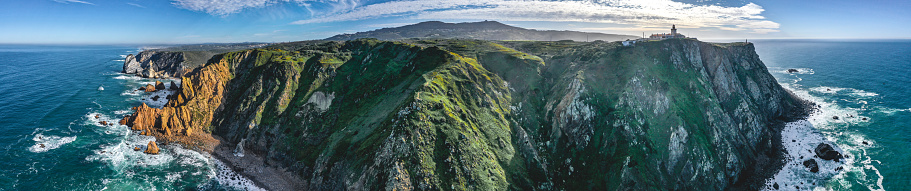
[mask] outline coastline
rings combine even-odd
[[[772,180],[779,171],[783,170],[789,161],[787,148],[782,141],[784,131],[789,123],[797,122],[806,119],[819,110],[818,104],[808,100],[801,98],[795,94],[791,90],[787,90],[789,96],[800,102],[798,108],[792,108],[779,118],[772,122],[769,141],[765,148],[759,148],[766,153],[756,160],[756,164],[751,165],[744,169],[736,182],[725,190],[762,190],[766,188],[768,182]]]
[[[267,190],[305,190],[306,186],[304,181],[299,175],[281,168],[268,164],[269,162],[261,153],[257,153],[250,150],[245,151],[243,156],[236,156],[234,152],[236,145],[227,142],[217,135],[212,136],[221,142],[215,147],[213,151],[209,152],[215,160],[218,160],[234,172],[247,179],[252,181],[255,186]]]

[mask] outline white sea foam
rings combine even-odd
[[[851,88],[829,87],[830,86],[821,86],[817,87],[811,88],[809,90],[813,92],[827,94],[845,94],[854,97],[858,97],[862,98],[867,97],[874,97],[880,95],[878,94],[873,92],[869,92],[864,90],[855,89]]]
[[[118,55],[122,58],[126,58],[128,56],[126,55]]]
[[[115,76],[114,79],[128,80],[132,80],[136,81],[144,79],[143,78],[138,76],[132,75],[117,75],[119,76]]]
[[[34,140],[36,144],[28,148],[29,151],[36,153],[40,153],[59,148],[63,145],[70,143],[76,140],[76,136],[67,137],[53,136],[46,136],[39,133],[32,138],[33,142]]]
[[[113,60],[111,61],[120,62],[125,62],[125,60],[121,60],[123,59],[119,60]]]
[[[786,68],[774,67],[770,67],[769,70],[772,73],[790,74],[794,75],[795,74],[815,74],[815,72],[813,69],[809,68]],[[790,69],[795,69],[798,71],[792,73],[787,71]]]
[[[783,87],[795,93],[798,97],[816,103],[820,109],[805,120],[788,123],[782,133],[782,142],[788,152],[785,166],[771,179],[767,181],[764,190],[773,190],[773,185],[778,184],[780,189],[793,190],[819,190],[836,190],[849,189],[852,184],[860,184],[872,190],[882,190],[882,177],[876,167],[870,164],[873,160],[866,153],[867,148],[873,147],[874,141],[867,139],[863,134],[843,130],[853,125],[861,125],[873,121],[869,117],[861,116],[857,112],[863,109],[842,107],[824,98],[810,95],[809,91],[818,92],[825,89],[834,89],[830,87],[818,87],[805,90],[794,84],[782,83]],[[838,151],[847,156],[841,162],[828,161],[817,158],[813,150],[820,143],[831,144]],[[815,173],[810,172],[802,163],[810,158],[814,159],[819,167],[819,172]],[[859,177],[861,182],[850,182],[846,176]],[[853,89],[839,89],[835,92],[842,91],[854,92]],[[836,170],[839,166],[843,169]]]
[[[257,191],[262,190],[266,190],[257,186],[250,180],[238,174],[232,170],[226,165],[222,162],[214,158],[210,160],[215,163],[217,173],[215,179],[219,185],[230,187],[237,189],[250,191],[253,190]],[[204,185],[200,188],[204,188],[212,185]]]

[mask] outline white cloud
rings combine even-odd
[[[360,20],[377,18],[396,17],[424,20],[437,20],[450,19],[517,21],[566,21],[621,24],[630,25],[640,28],[666,28],[667,25],[676,24],[682,28],[692,28],[713,27],[725,30],[749,30],[756,33],[778,32],[779,24],[765,19],[761,14],[764,10],[761,6],[751,3],[738,7],[726,7],[714,5],[696,5],[665,0],[604,0],[570,1],[514,0],[463,0],[459,1],[439,0],[407,0],[380,3],[361,6],[348,10],[325,14],[308,19],[292,22],[292,24],[305,24]]]
[[[78,3],[91,5],[95,5],[95,4],[88,2],[77,0],[52,0],[59,3],[69,4],[70,3]]]
[[[138,4],[132,3],[126,3],[126,4],[137,7],[142,8],[146,8],[143,6]]]
[[[308,8],[308,9],[315,4],[326,5],[333,7],[333,10],[352,9],[358,5],[358,0],[173,0],[172,3],[176,7],[193,11],[204,12],[216,16],[220,16],[222,17],[237,13],[245,9],[263,7],[278,3],[287,2],[292,2]]]

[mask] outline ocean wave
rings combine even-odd
[[[125,60],[121,60],[123,59],[119,60],[113,60],[111,61],[120,62],[125,62]]]
[[[788,123],[782,133],[782,142],[788,152],[786,164],[773,178],[767,181],[764,190],[772,190],[776,183],[781,187],[792,189],[798,187],[805,189],[841,190],[848,189],[855,185],[862,185],[872,190],[881,190],[883,177],[875,166],[869,163],[875,160],[867,155],[867,149],[875,146],[875,141],[867,139],[865,135],[852,131],[844,131],[848,128],[872,122],[872,118],[859,115],[858,111],[862,111],[864,109],[845,107],[838,105],[824,97],[813,96],[809,92],[817,92],[824,89],[834,89],[830,87],[819,87],[804,89],[795,84],[781,83],[782,86],[801,98],[816,103],[820,109],[804,120]],[[843,163],[822,160],[816,157],[812,150],[820,143],[827,143],[846,156]],[[803,161],[813,157],[819,167],[819,172],[815,173],[810,172],[802,165]],[[844,88],[839,89],[835,92],[841,91],[856,92],[852,89]],[[835,170],[840,166],[841,170]]]
[[[118,55],[122,58],[125,58],[129,55]]]
[[[829,94],[842,94],[849,95],[849,96],[862,98],[869,97],[874,97],[880,95],[878,94],[873,92],[869,92],[864,90],[855,89],[851,88],[829,87],[830,86],[821,86],[817,87],[809,88],[809,90],[816,93]]]
[[[137,81],[142,80],[142,78],[138,76],[132,75],[119,75],[115,77],[114,78],[114,79],[127,80],[132,80]]]
[[[250,180],[238,174],[232,170],[226,165],[222,162],[216,159],[212,159],[217,169],[217,173],[215,177],[216,182],[221,186],[231,187],[236,189],[243,190],[249,190],[264,191],[265,189],[260,188],[257,186]],[[199,190],[207,190],[211,189],[215,185],[209,184],[199,186]]]
[[[773,67],[769,67],[769,71],[772,73],[789,74],[806,74],[810,75],[811,74],[815,74],[815,72],[813,69],[809,68],[787,68]],[[796,72],[789,72],[790,69],[795,69],[798,71]]]
[[[28,148],[29,151],[36,153],[40,153],[59,148],[63,145],[73,142],[78,137],[74,136],[69,137],[51,136],[46,136],[39,133],[32,138],[33,142],[34,140],[36,144]]]

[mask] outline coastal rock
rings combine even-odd
[[[816,159],[811,159],[804,161],[803,164],[809,171],[815,173],[819,171],[819,168],[817,162],[814,160]]]
[[[151,141],[148,144],[147,149],[143,152],[147,154],[151,154],[155,155],[159,154],[159,149],[156,143],[157,142]]]
[[[146,92],[154,92],[158,90],[151,84],[149,84],[145,86],[141,89],[144,90]]]
[[[800,71],[796,69],[795,69],[788,69],[787,72],[790,73],[796,73]]]
[[[759,59],[751,44],[715,44],[683,39],[642,42],[633,47],[617,48],[605,44],[577,44],[558,52],[520,52],[509,47],[553,46],[549,44],[508,44],[515,42],[451,41],[449,49],[364,39],[345,42],[306,44],[307,53],[261,49],[233,52],[213,57],[208,64],[183,76],[180,89],[163,108],[135,107],[133,116],[124,118],[131,128],[156,137],[161,144],[212,131],[229,142],[244,142],[245,159],[257,157],[252,153],[261,153],[273,163],[306,176],[307,187],[298,190],[360,190],[374,188],[408,189],[547,190],[598,188],[613,190],[738,190],[731,184],[755,178],[753,172],[775,168],[774,135],[780,131],[774,124],[800,115],[806,105],[779,85]]]
[[[125,59],[122,72],[129,74],[136,74],[143,77],[150,78],[159,78],[180,77],[184,75],[186,70],[184,67],[186,60],[185,56],[183,52],[155,51],[143,51],[136,55],[130,54]]]
[[[179,88],[177,84],[173,81],[171,81],[170,84],[170,89],[173,90],[179,90]]]
[[[155,89],[158,90],[165,90],[166,88],[166,86],[160,81],[156,81],[155,84]]]
[[[140,151],[141,149],[142,148],[136,147],[134,147],[134,151]]]
[[[831,145],[824,143],[820,143],[815,149],[814,151],[816,155],[820,158],[824,160],[835,160],[837,163],[842,157],[843,159],[843,155],[834,149]]]

